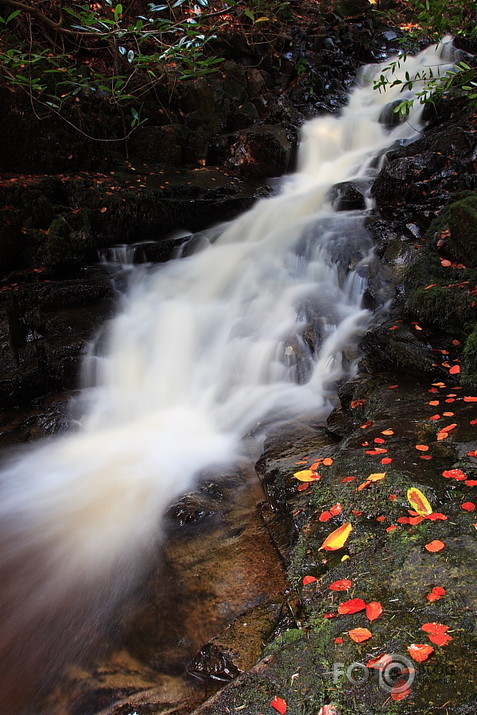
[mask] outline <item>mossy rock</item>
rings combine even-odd
[[[477,268],[477,194],[474,194],[452,204],[448,207],[448,222],[451,235],[445,244],[445,249],[452,259],[458,262],[461,262],[473,268]]]
[[[467,339],[464,348],[464,369],[462,377],[462,382],[466,385],[472,387],[477,387],[477,325]]]
[[[467,293],[457,287],[449,287],[445,285],[436,285],[430,288],[424,287],[418,288],[409,299],[406,307],[411,314],[421,320],[437,327],[441,330],[452,335],[468,334],[475,322],[474,299]]]
[[[93,258],[95,244],[86,215],[83,215],[76,225],[72,225],[73,221],[67,221],[64,216],[59,216],[51,222],[45,239],[39,247],[38,252],[42,261],[46,267],[53,270],[83,265]]]

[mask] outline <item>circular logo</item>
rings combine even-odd
[[[410,688],[415,679],[416,671],[412,661],[407,657],[401,654],[389,654],[389,655],[382,667],[379,670],[379,684],[380,688],[388,692],[397,693],[402,693]]]

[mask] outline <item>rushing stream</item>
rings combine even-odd
[[[307,413],[325,417],[333,405],[335,382],[354,373],[356,365],[356,343],[370,320],[370,312],[361,306],[374,249],[363,224],[367,211],[338,211],[340,191],[330,187],[349,180],[362,191],[367,209],[373,206],[368,193],[385,149],[418,135],[420,106],[416,105],[407,121],[390,130],[378,121],[385,105],[403,97],[398,86],[382,94],[372,90],[372,78],[381,74],[381,67],[367,68],[340,116],[316,118],[304,127],[297,173],[283,181],[280,194],[259,202],[239,219],[205,233],[199,251],[155,269],[141,266],[130,270],[130,285],[117,314],[91,348],[84,365],[85,385],[79,403],[81,415],[69,433],[9,458],[1,474],[0,525],[2,620],[0,625],[1,711],[12,713],[23,704],[17,700],[19,674],[30,681],[32,690],[54,678],[55,668],[81,653],[91,631],[107,620],[107,613],[135,584],[160,536],[162,515],[172,501],[192,488],[200,471],[214,464],[231,463],[240,456],[244,436],[265,430],[267,424]],[[434,46],[403,64],[402,73],[446,63]]]

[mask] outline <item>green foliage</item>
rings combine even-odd
[[[246,3],[241,0],[167,0],[147,3],[144,14],[133,15],[134,3],[118,3],[112,0],[91,3],[70,1],[66,3],[50,2],[37,7],[35,3],[10,12],[6,1],[7,11],[0,15],[0,70],[8,83],[28,93],[32,100],[48,110],[61,115],[69,104],[80,101],[83,95],[96,96],[119,107],[132,130],[147,120],[141,116],[142,95],[172,76],[176,80],[194,79],[216,72],[223,59],[214,55],[208,47],[217,36],[217,31],[230,29],[231,20],[236,26],[264,23],[290,3],[271,0],[256,0]]]
[[[402,25],[406,21],[407,35],[403,43],[415,48],[424,40],[439,42],[446,33],[464,36],[471,40],[477,38],[477,25],[475,21],[475,0],[457,0],[451,4],[446,0],[401,0],[393,9],[382,12],[387,21]],[[407,56],[404,52],[399,58],[388,65],[374,84],[374,90],[384,91],[388,88],[402,85],[402,91],[415,89],[415,99],[405,99],[393,109],[402,117],[407,116],[416,101],[425,105],[438,103],[443,97],[461,95],[466,98],[470,106],[477,106],[477,83],[475,79],[475,68],[463,61],[458,62],[451,68],[440,74],[439,69],[430,67],[411,77],[406,72],[404,80],[394,76]]]

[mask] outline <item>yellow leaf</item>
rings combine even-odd
[[[337,529],[330,533],[323,543],[319,550],[333,551],[342,548],[346,542],[353,528],[350,522],[347,522]]]
[[[421,516],[426,516],[433,513],[432,507],[423,492],[413,486],[407,490],[407,498],[409,502],[415,511]]]
[[[303,470],[296,472],[293,476],[297,479],[302,482],[311,482],[320,479],[320,475],[313,471],[309,469]]]
[[[372,483],[378,481],[379,481],[385,478],[387,473],[385,472],[383,473],[373,473],[369,475],[365,482],[364,482],[358,486],[357,490],[360,491],[367,487]]]
[[[385,478],[387,473],[385,472],[383,473],[374,473],[369,475],[367,480],[373,482],[381,480]]]

